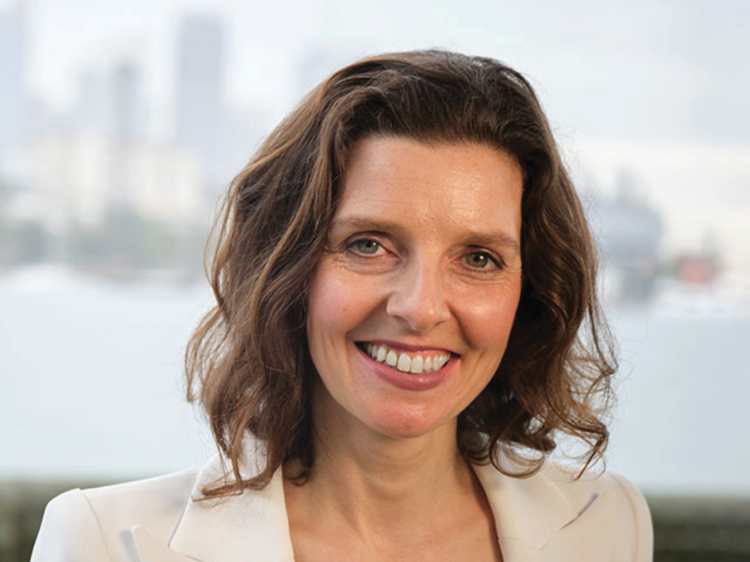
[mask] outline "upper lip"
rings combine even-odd
[[[390,340],[378,339],[371,339],[367,340],[361,340],[360,343],[369,343],[377,345],[384,344],[389,347],[396,349],[400,349],[411,352],[423,352],[425,351],[440,352],[456,355],[458,354],[444,347],[425,344],[414,345]]]

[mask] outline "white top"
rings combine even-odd
[[[281,471],[277,471],[267,488],[260,492],[250,491],[222,500],[196,501],[203,486],[215,482],[225,474],[223,463],[216,457],[202,468],[134,482],[86,490],[75,489],[58,496],[48,504],[30,562],[291,562],[293,558]],[[653,534],[649,510],[641,493],[627,480],[617,474],[587,475],[577,481],[563,467],[548,462],[539,473],[524,479],[507,477],[489,465],[473,467],[488,498],[494,517],[499,543],[505,562],[652,562]]]

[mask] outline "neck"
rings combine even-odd
[[[456,421],[444,424],[425,435],[407,438],[392,437],[376,432],[340,409],[335,404],[318,402],[313,411],[315,423],[315,464],[306,485],[295,490],[289,485],[290,499],[303,494],[308,505],[315,505],[317,517],[327,517],[335,525],[336,521],[363,536],[375,533],[401,536],[408,541],[434,527],[436,517],[452,513],[459,500],[476,493],[477,486],[471,468],[458,453],[456,438]],[[322,410],[326,415],[315,415]]]

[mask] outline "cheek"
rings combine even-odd
[[[491,352],[501,352],[505,349],[513,324],[520,296],[520,288],[513,284],[512,286],[494,287],[474,291],[463,300],[465,304],[461,323],[467,337],[474,349]]]
[[[330,327],[337,325],[337,319],[345,308],[340,301],[336,299],[335,277],[330,275],[330,272],[319,267],[313,275],[309,286],[308,299],[308,312],[307,321],[308,337],[312,346],[319,341],[323,334],[329,331]]]
[[[346,272],[333,265],[322,263],[315,272],[309,285],[308,310],[308,337],[312,340],[344,334],[353,329],[365,319],[370,309],[367,289],[354,280],[348,278]]]

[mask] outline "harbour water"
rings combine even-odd
[[[47,267],[15,272],[0,278],[0,478],[72,478],[109,480],[153,475],[203,463],[215,450],[200,413],[185,403],[181,358],[190,332],[212,301],[207,288],[160,282],[119,285],[85,278],[64,269]],[[718,295],[684,294],[660,298],[650,306],[613,307],[610,314],[620,350],[621,370],[617,377],[618,396],[607,466],[626,475],[647,492],[665,493],[750,494],[750,458],[749,421],[750,373],[744,353],[750,344],[750,315],[745,294],[722,300]]]

